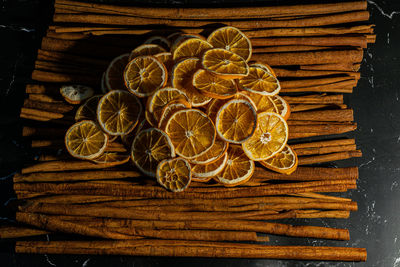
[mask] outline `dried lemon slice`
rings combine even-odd
[[[60,92],[61,94],[68,103],[73,104],[79,104],[86,100],[87,99],[93,96],[94,92],[94,91],[91,87],[80,85],[65,85],[60,88]]]
[[[192,174],[190,165],[185,159],[181,158],[176,158],[172,159],[167,159],[162,161],[158,164],[156,174],[157,180],[160,185],[173,192],[180,192],[186,189],[190,185],[191,179]]]

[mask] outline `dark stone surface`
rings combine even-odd
[[[337,219],[290,220],[285,221],[296,224],[323,225],[332,227],[349,228],[351,236],[350,242],[328,241],[311,239],[287,238],[271,236],[270,244],[289,245],[314,245],[367,247],[368,259],[366,263],[280,261],[272,260],[181,258],[99,256],[73,255],[16,255],[13,251],[13,241],[0,240],[0,266],[122,266],[250,266],[400,266],[400,215],[397,209],[400,201],[400,105],[399,99],[400,93],[400,2],[395,0],[368,1],[371,14],[371,23],[376,24],[377,43],[369,46],[366,51],[361,71],[362,77],[354,93],[346,98],[346,103],[355,110],[355,119],[359,126],[357,131],[347,136],[355,136],[358,146],[363,152],[363,158],[350,160],[335,165],[356,165],[360,167],[360,179],[358,183],[358,189],[344,195],[358,202],[359,212],[353,212],[349,220]],[[29,150],[20,137],[21,122],[18,117],[24,94],[24,85],[29,79],[40,41],[51,19],[52,9],[51,1],[3,0],[0,4],[0,46],[0,175],[0,198],[1,204],[0,219],[7,221],[13,216],[4,208],[4,204],[12,197],[12,175],[29,155]],[[151,1],[149,2],[180,5],[190,3],[198,3],[202,1]],[[244,1],[213,1],[213,3],[230,4]],[[251,1],[260,4],[264,1]],[[282,3],[287,1],[272,1]],[[136,1],[142,3],[148,1]]]

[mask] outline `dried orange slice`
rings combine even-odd
[[[97,118],[100,125],[105,132],[110,135],[123,135],[127,134],[132,131],[138,122],[140,116],[142,112],[142,106],[138,98],[132,94],[126,91],[118,90],[114,90],[116,91],[111,91],[102,97],[99,101],[97,109]]]
[[[191,104],[186,101],[179,99],[181,100],[172,101],[167,105],[163,108],[162,114],[158,124],[158,128],[161,129],[165,129],[166,124],[169,119],[171,116],[171,115],[180,110],[191,108]]]
[[[106,148],[108,140],[108,137],[95,122],[87,120],[83,120],[85,121],[78,122],[72,125],[67,131],[65,137],[65,143],[67,150],[73,157],[81,159],[93,159],[100,156]]]
[[[105,152],[100,156],[93,160],[96,163],[106,165],[107,167],[116,166],[124,164],[128,162],[130,158],[130,155],[127,155],[114,152]]]
[[[147,110],[151,113],[152,113],[155,120],[155,121],[159,122],[160,119],[162,114],[163,108],[169,103],[174,100],[182,99],[183,100],[188,101],[188,99],[186,95],[183,91],[176,88],[168,87],[157,90],[152,96],[151,95],[148,99],[147,104]]]
[[[174,63],[172,58],[172,54],[169,52],[162,52],[164,53],[159,53],[154,55],[154,57],[162,63],[166,68],[168,72],[169,73],[172,69]]]
[[[225,167],[227,163],[228,157],[227,153],[224,153],[221,158],[216,161],[212,163],[206,164],[196,164],[192,165],[192,171],[193,177],[195,177],[198,179],[210,178],[219,174]]]
[[[131,92],[140,97],[144,97],[152,95],[154,92],[165,85],[167,81],[167,71],[165,66],[155,58],[151,56],[141,56],[135,58],[129,62],[125,69],[124,76],[125,82],[127,87]]]
[[[239,80],[238,84],[242,90],[251,91],[249,92],[265,95],[272,96],[278,94],[280,90],[280,85],[278,80],[268,71],[262,68],[257,67],[249,67],[249,74],[245,77]]]
[[[224,104],[219,110],[216,116],[216,129],[219,136],[223,140],[228,142],[237,144],[242,143],[248,139],[252,136],[256,128],[257,122],[257,115],[255,110],[252,104],[246,100],[240,99],[233,99]]]
[[[93,96],[94,92],[94,91],[91,87],[80,85],[65,85],[60,88],[60,92],[61,94],[68,103],[73,104],[79,104],[86,100],[87,99]]]
[[[290,107],[288,103],[281,97],[277,95],[273,96],[271,98],[275,104],[277,108],[279,114],[286,120],[289,118],[291,112],[290,111]]]
[[[208,105],[206,110],[206,114],[211,118],[214,123],[218,112],[221,107],[228,101],[225,100],[217,99],[213,99]]]
[[[105,73],[105,80],[104,80],[107,91],[116,90],[125,90],[127,89],[125,84],[124,77],[124,70],[129,61],[129,54],[123,54],[113,59],[109,65]]]
[[[206,39],[202,36],[197,34],[192,34],[184,33],[180,32],[182,33],[177,34],[172,43],[171,47],[171,51],[174,52],[179,45],[183,42],[189,39],[194,39],[192,38],[204,40]]]
[[[143,173],[152,177],[156,177],[156,172],[157,166],[162,160],[171,158],[175,157],[174,147],[168,135],[164,132],[158,129],[154,128],[150,128],[145,130],[140,131],[133,141],[131,151],[131,156],[132,160],[135,164]]]
[[[213,163],[219,160],[224,154],[227,150],[229,145],[230,144],[218,138],[217,137],[213,145],[207,152],[202,155],[190,160],[190,163],[195,164],[208,164]]]
[[[86,100],[86,102],[79,107],[76,112],[75,117],[75,121],[89,120],[93,120],[93,121],[97,120],[97,115],[96,113],[99,100],[102,96],[103,95],[96,95]]]
[[[257,161],[266,160],[272,157],[282,150],[285,146],[287,142],[288,138],[288,126],[284,118],[276,113],[268,112],[258,113],[258,118],[257,127],[253,135],[241,145],[247,156],[251,159]]]
[[[214,98],[225,99],[232,97],[237,91],[236,83],[232,80],[222,79],[215,75],[205,70],[198,70],[193,77],[193,86],[206,96]]]
[[[239,29],[230,26],[226,26],[216,30],[210,34],[207,40],[214,48],[222,48],[230,51],[240,56],[247,61],[250,59],[252,52],[252,46],[250,41]]]
[[[179,192],[183,191],[190,185],[192,174],[190,165],[185,159],[181,158],[175,158],[173,159],[167,159],[160,162],[157,167],[156,175],[158,183],[167,189],[173,192]]]
[[[105,72],[103,72],[101,80],[100,89],[103,94],[107,93],[108,91],[108,90],[105,84]]]
[[[268,65],[264,63],[254,62],[256,63],[251,64],[250,67],[258,67],[264,69],[274,76],[275,78],[277,77],[276,74],[272,68]]]
[[[243,58],[236,54],[227,50],[219,48],[215,48],[206,51],[202,58],[202,64],[205,69],[210,72],[222,78],[226,79],[230,79],[243,78],[249,74],[249,68],[246,62]]]
[[[129,56],[129,61],[130,61],[135,58],[141,56],[149,56],[164,52],[167,52],[164,48],[159,45],[155,44],[144,44],[139,46],[132,51]]]
[[[149,38],[143,43],[146,44],[156,44],[162,47],[167,50],[169,50],[171,45],[170,41],[166,38],[161,36],[153,36]]]
[[[296,153],[291,149],[289,145],[286,145],[283,150],[279,152],[274,156],[264,161],[260,161],[261,164],[271,170],[281,173],[288,174],[288,175],[292,173],[296,170],[298,163],[298,159]]]
[[[154,117],[154,115],[147,110],[145,110],[145,118],[147,122],[152,126],[150,127],[155,127],[157,126],[157,122]]]
[[[174,113],[167,122],[165,129],[165,131],[171,139],[172,142],[175,148],[176,153],[181,156],[188,159],[192,159],[206,153],[211,148],[215,141],[216,135],[214,124],[206,114],[199,110],[195,109],[184,109],[186,110],[181,110]]]
[[[269,96],[259,94],[246,91],[241,92],[246,95],[251,99],[254,104],[256,108],[257,113],[266,112],[273,112],[278,113],[278,110],[273,101]]]
[[[132,143],[137,134],[141,131],[152,127],[142,115],[137,125],[134,130],[127,134],[121,136],[121,140],[124,145],[130,149],[132,145]]]
[[[180,43],[176,48],[173,53],[173,60],[176,61],[180,60],[184,58],[191,58],[196,57],[200,58],[204,53],[205,51],[214,48],[208,42],[199,38],[190,38]]]
[[[221,183],[226,186],[234,186],[242,184],[248,181],[254,173],[255,165],[253,161],[249,159],[243,151],[240,146],[230,146],[227,152],[227,157],[228,157],[226,165],[224,169],[217,176],[213,177],[217,182]]]
[[[189,100],[189,102],[193,107],[197,107],[205,105],[210,102],[212,98],[206,96],[201,93],[193,86],[192,82],[194,73],[199,69],[199,65],[200,61],[198,58],[189,58],[181,61],[176,64],[175,65],[172,70],[172,76],[171,78],[173,87],[177,88],[185,92]]]

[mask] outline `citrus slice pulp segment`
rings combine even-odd
[[[200,110],[192,109],[184,109],[186,110],[181,110],[174,113],[167,122],[165,130],[174,145],[176,153],[181,156],[188,159],[192,159],[205,153],[211,148],[215,141],[216,134],[214,125],[208,116]]]
[[[238,83],[241,89],[255,93],[271,96],[278,94],[280,90],[280,85],[278,80],[274,76],[264,69],[257,67],[249,67],[249,74],[238,81]]]
[[[236,146],[230,146],[227,152],[228,159],[224,169],[214,178],[217,182],[221,183],[226,186],[234,186],[245,183],[250,179],[254,172],[255,166],[254,162],[248,158],[241,148],[242,147]]]
[[[206,50],[213,48],[208,42],[199,38],[190,38],[180,43],[176,48],[173,53],[173,60],[176,61],[180,60],[184,58],[201,57]]]
[[[185,92],[189,100],[189,103],[194,107],[203,106],[210,102],[213,99],[202,94],[193,86],[192,82],[194,73],[199,69],[199,65],[200,61],[198,58],[189,58],[183,60],[179,62],[173,67],[172,74],[172,83],[173,87],[177,88]]]
[[[227,50],[219,48],[215,48],[206,51],[202,58],[202,64],[205,69],[214,74],[226,79],[230,79],[241,78],[247,76],[249,72],[249,68],[246,62],[243,58],[236,54]]]
[[[155,44],[144,44],[139,46],[132,51],[129,56],[129,61],[130,61],[135,58],[141,56],[149,56],[164,52],[167,52],[164,48],[159,45]]]
[[[214,98],[225,99],[232,97],[237,91],[236,83],[232,80],[228,80],[219,78],[218,76],[214,75],[209,72],[205,70],[198,70],[193,77],[193,86],[206,96]]]
[[[286,122],[283,117],[275,113],[267,112],[258,114],[257,128],[252,136],[242,144],[242,147],[247,156],[251,159],[257,161],[266,160],[282,150],[285,146],[287,142],[288,138],[288,126]]]
[[[288,175],[292,173],[296,170],[298,163],[298,159],[296,153],[291,149],[289,145],[286,145],[283,150],[279,152],[274,156],[264,161],[260,161],[261,164],[271,170],[281,173],[288,174]]]
[[[73,157],[81,159],[93,159],[100,156],[104,151],[107,145],[108,137],[95,122],[86,120],[75,123],[71,126],[66,133],[65,138],[65,143],[67,150]]]
[[[271,98],[275,104],[277,108],[279,114],[286,120],[289,118],[291,112],[290,111],[290,106],[283,98],[278,95],[274,95],[276,96],[272,96]]]
[[[225,141],[238,144],[243,142],[250,138],[253,134],[256,128],[257,122],[257,115],[255,110],[252,104],[246,100],[240,99],[233,99],[224,104],[219,110],[216,117],[216,128],[217,132],[221,139]]]
[[[126,91],[118,90],[114,90],[116,91],[111,91],[102,97],[99,101],[97,108],[97,118],[100,125],[105,132],[110,135],[124,135],[132,131],[136,125],[142,112],[142,107],[141,103],[137,97],[130,93]]]
[[[129,62],[125,69],[124,73],[124,77],[127,88],[134,94],[140,97],[144,97],[152,95],[154,92],[165,85],[167,81],[167,71],[164,65],[155,58],[151,56],[141,56],[135,58]]]
[[[103,164],[109,166],[114,166],[121,165],[128,162],[130,158],[130,155],[127,155],[114,152],[106,152],[92,161],[96,162],[94,163]]]
[[[167,50],[169,50],[169,49],[171,45],[170,41],[166,38],[161,36],[151,36],[153,37],[149,37],[144,43],[145,44],[155,44],[160,46]]]
[[[250,59],[252,52],[252,46],[250,41],[239,29],[230,26],[226,26],[216,30],[210,34],[207,40],[214,48],[222,48],[230,51],[240,56],[247,61]]]
[[[224,169],[227,163],[228,158],[227,153],[224,153],[221,158],[214,162],[215,163],[205,164],[207,165],[200,164],[196,164],[192,166],[192,172],[193,176],[194,176],[201,179],[202,178],[210,178],[217,175],[218,174]]]
[[[208,164],[213,163],[217,161],[224,155],[228,148],[229,144],[229,143],[226,142],[218,138],[217,137],[212,147],[205,153],[195,158],[190,160],[190,163],[195,164]]]
[[[132,160],[135,164],[143,173],[152,177],[156,177],[156,172],[157,166],[162,160],[171,158],[175,157],[175,153],[173,145],[168,135],[164,132],[158,129],[154,128],[149,128],[138,133],[134,140],[132,144],[131,152],[131,156]]]
[[[96,113],[99,100],[102,96],[103,95],[96,95],[86,100],[86,102],[79,107],[76,112],[75,117],[75,121],[89,120],[93,120],[93,121],[97,120],[97,115]]]
[[[107,91],[116,90],[125,90],[127,89],[125,84],[124,77],[124,70],[129,61],[129,54],[123,54],[113,59],[107,68],[106,72],[105,73],[105,80],[104,80]]]
[[[278,110],[273,101],[269,96],[258,94],[246,91],[244,91],[243,94],[247,95],[252,101],[254,104],[256,108],[257,113],[266,112],[273,112],[278,113]]]
[[[184,109],[191,108],[191,106],[189,102],[182,100],[175,100],[177,101],[172,101],[167,105],[163,108],[162,114],[159,121],[158,126],[159,129],[165,129],[166,124],[170,117],[176,112]]]
[[[167,159],[160,162],[157,167],[156,175],[158,183],[167,189],[173,192],[179,192],[183,191],[190,185],[192,174],[191,168],[189,163],[185,159],[181,158],[176,158],[172,159]]]
[[[148,97],[148,101],[147,110],[151,113],[152,113],[155,120],[155,121],[159,122],[160,119],[162,114],[163,108],[169,103],[174,100],[182,99],[186,101],[188,101],[188,99],[186,95],[183,91],[176,88],[168,87],[157,90],[152,96]]]
[[[277,77],[275,71],[268,65],[264,63],[256,62],[252,64],[248,67],[256,67],[261,68],[265,70],[271,74],[276,78]]]
[[[79,104],[89,98],[93,96],[94,92],[94,91],[91,87],[80,85],[63,85],[65,86],[61,86],[60,91],[61,94],[68,103],[73,104]]]

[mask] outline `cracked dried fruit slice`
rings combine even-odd
[[[185,58],[191,58],[195,57],[200,58],[204,53],[206,51],[213,48],[208,42],[199,38],[190,38],[180,43],[176,48],[173,53],[173,59],[174,61],[178,61]]]
[[[277,108],[279,114],[286,120],[289,118],[291,112],[290,111],[290,105],[281,97],[277,95],[273,96],[271,98],[275,104]]]
[[[115,90],[125,90],[127,89],[125,84],[124,77],[124,70],[129,61],[129,54],[123,54],[113,59],[109,65],[105,73],[105,77],[104,84],[108,91]]]
[[[165,130],[174,145],[176,153],[181,156],[188,159],[192,159],[206,153],[211,148],[215,141],[216,134],[214,125],[208,116],[200,110],[194,109],[185,109],[176,112],[171,116],[166,125]]]
[[[298,159],[296,153],[291,149],[289,145],[286,145],[283,150],[279,152],[274,156],[264,161],[260,161],[261,164],[271,170],[288,175],[292,173],[296,170],[298,163]]]
[[[144,97],[152,95],[155,91],[163,87],[166,83],[168,78],[167,75],[167,71],[165,66],[155,58],[151,56],[141,56],[135,58],[129,62],[125,69],[124,76],[125,81],[126,85],[130,92],[131,92],[139,97]]]
[[[224,104],[219,110],[216,116],[216,129],[218,134],[220,138],[227,142],[239,144],[244,142],[252,136],[255,130],[257,123],[257,115],[254,107],[249,101],[241,99],[233,99]]]
[[[127,134],[132,131],[138,122],[140,116],[142,112],[142,106],[138,98],[132,94],[126,91],[116,90],[115,91],[111,91],[102,97],[99,101],[97,109],[97,119],[100,125],[105,132],[110,135],[123,135]]]
[[[217,182],[221,183],[226,186],[234,186],[242,184],[246,182],[250,179],[254,172],[255,166],[254,162],[246,156],[241,147],[233,145],[228,148],[227,155],[228,159],[225,168],[217,176],[213,177]]]
[[[129,61],[130,61],[135,58],[141,56],[149,56],[164,52],[167,52],[164,48],[159,45],[155,44],[144,44],[139,46],[132,51],[129,56]]]
[[[252,136],[242,144],[242,148],[248,157],[253,160],[258,161],[266,160],[272,157],[282,150],[285,146],[287,142],[288,138],[288,126],[286,122],[283,117],[276,113],[266,112],[258,114],[257,124],[257,128]]]
[[[67,150],[73,157],[81,159],[94,159],[98,157],[105,151],[108,141],[108,137],[95,122],[88,120],[84,120],[76,123],[71,126],[66,133],[65,138],[65,143]]]
[[[172,101],[181,99],[187,101],[188,101],[188,99],[186,95],[183,91],[176,88],[168,87],[157,90],[152,96],[151,95],[148,99],[147,104],[147,110],[151,113],[152,113],[155,120],[155,121],[159,122],[162,114],[163,108]]]
[[[200,156],[190,160],[190,163],[195,164],[209,164],[214,162],[220,159],[228,149],[229,143],[226,142],[218,138],[217,137],[213,145],[207,152]]]
[[[87,99],[93,96],[94,92],[94,91],[91,87],[80,85],[65,85],[60,88],[60,92],[61,94],[68,103],[73,104],[79,104],[86,100]]]
[[[245,60],[240,56],[234,53],[224,49],[218,48],[206,50],[202,58],[202,64],[205,69],[210,72],[224,79],[230,79],[243,78],[249,74],[249,68]]]
[[[230,26],[226,26],[216,30],[210,34],[207,40],[214,48],[222,48],[230,51],[240,56],[247,61],[249,60],[252,54],[252,46],[250,41],[239,29]]]
[[[198,70],[193,77],[193,86],[199,90],[200,92],[209,97],[220,99],[227,99],[233,97],[233,95],[237,93],[237,89],[236,84],[234,80],[230,80],[222,79],[215,75],[205,70]]]
[[[268,71],[262,68],[252,66],[254,67],[249,67],[249,74],[238,81],[238,84],[242,90],[248,91],[254,93],[271,96],[278,94],[280,90],[280,85],[278,80]]]
[[[103,95],[95,95],[88,99],[87,99],[85,103],[80,106],[76,112],[75,117],[75,121],[89,120],[93,120],[93,121],[97,120],[97,115],[96,113],[99,100],[102,96]]]
[[[96,163],[105,165],[109,167],[114,166],[120,165],[124,164],[128,162],[130,158],[130,155],[122,154],[114,152],[105,152],[100,156],[93,160]]]
[[[156,128],[149,128],[138,133],[134,140],[132,144],[131,152],[131,156],[132,160],[135,164],[143,173],[152,177],[156,177],[156,172],[157,166],[162,160],[171,158],[175,157],[174,147],[168,135],[164,132]]]
[[[227,163],[228,157],[227,153],[224,153],[221,158],[216,161],[212,163],[206,164],[194,164],[192,167],[192,171],[193,177],[195,177],[200,180],[202,179],[209,178],[213,177],[219,174],[225,167]]]
[[[156,175],[158,183],[167,189],[173,192],[179,192],[183,191],[190,185],[192,174],[191,168],[189,163],[185,159],[181,158],[176,158],[172,159],[167,159],[160,162],[157,167]]]

